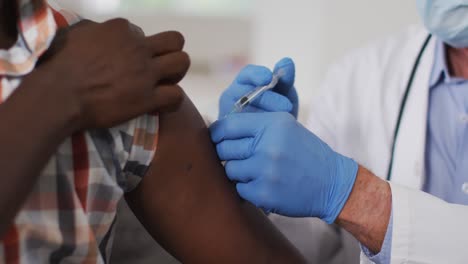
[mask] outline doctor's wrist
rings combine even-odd
[[[374,253],[379,253],[383,243],[391,214],[392,200],[390,185],[385,181],[376,176],[360,165],[356,180],[348,200],[337,218],[336,223],[349,232],[360,242]]]

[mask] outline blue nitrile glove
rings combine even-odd
[[[346,203],[355,181],[359,165],[354,161],[335,152],[325,143],[295,120],[292,115],[285,113],[244,113],[233,114],[213,124],[210,129],[213,142],[217,145],[217,151],[220,159],[227,162],[225,167],[227,175],[231,180],[237,183],[237,190],[241,197],[266,211],[292,217],[317,217],[329,223],[333,223]]]
[[[297,118],[298,112],[298,97],[296,89],[294,88],[295,72],[295,66],[293,61],[289,58],[284,58],[277,63],[274,70],[275,73],[280,69],[284,69],[285,75],[279,81],[278,85],[273,89],[264,93],[256,99],[248,106],[242,112],[287,112],[293,115]],[[257,87],[268,85],[272,80],[273,73],[268,68],[261,66],[249,65],[242,70],[231,85],[223,93],[220,99],[219,114],[220,119],[232,112],[235,103],[243,96]]]

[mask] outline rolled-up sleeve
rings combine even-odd
[[[157,115],[144,115],[117,127],[111,129],[110,132],[112,136],[114,144],[114,152],[117,156],[118,166],[118,173],[119,183],[126,193],[136,188],[146,173],[154,157],[157,148],[159,127],[159,119]]]

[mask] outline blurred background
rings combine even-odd
[[[321,81],[329,65],[350,51],[372,41],[403,30],[410,25],[418,22],[416,11],[416,1],[400,0],[386,1],[364,0],[347,1],[329,0],[291,0],[287,1],[269,0],[55,0],[59,5],[75,12],[86,18],[101,21],[114,17],[126,17],[150,34],[168,30],[178,30],[186,36],[186,48],[192,59],[192,67],[182,86],[192,99],[202,114],[210,120],[215,120],[217,113],[217,101],[221,93],[230,83],[241,68],[248,63],[261,64],[272,68],[275,62],[285,56],[293,58],[297,65],[297,78],[296,84],[301,100],[300,120],[305,120],[309,101],[318,90]],[[113,255],[113,263],[177,263],[145,234],[125,205],[122,203]]]
[[[78,13],[84,17],[100,21],[119,16],[128,18],[143,28],[147,34],[151,34],[171,29],[180,31],[186,36],[186,48],[192,59],[192,67],[188,76],[183,82],[183,87],[204,115],[215,120],[217,99],[224,88],[228,86],[240,68],[248,63],[261,64],[272,68],[275,62],[285,56],[293,58],[297,65],[297,80],[296,85],[302,100],[302,109],[300,118],[304,121],[308,103],[316,91],[328,66],[351,50],[359,47],[371,41],[403,30],[408,26],[419,22],[416,10],[416,1],[401,0],[385,1],[361,0],[349,1],[327,0],[291,0],[287,1],[269,0],[54,0],[59,4]]]

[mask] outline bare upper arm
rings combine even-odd
[[[160,115],[160,129],[158,149],[152,165],[139,187],[127,195],[127,201],[134,212],[153,237],[174,256],[183,262],[194,263],[299,263],[304,262],[299,253],[273,225],[263,213],[238,197],[234,187],[225,176],[224,171],[209,137],[208,130],[198,112],[189,99],[185,98],[178,112]]]

